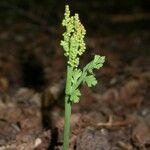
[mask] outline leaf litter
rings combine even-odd
[[[143,32],[142,38],[133,36],[125,36],[117,35],[101,37],[97,36],[92,36],[87,39],[88,48],[92,49],[93,53],[101,53],[106,56],[106,63],[101,71],[96,73],[98,80],[97,86],[93,89],[81,88],[82,95],[80,104],[73,107],[73,114],[71,120],[71,129],[70,146],[72,150],[98,150],[103,149],[107,150],[111,149],[126,150],[145,150],[150,148],[150,106],[149,83],[150,79],[149,62],[149,58],[146,52],[138,46],[139,42],[146,49],[150,47],[149,43],[144,43],[150,38]],[[36,33],[36,38],[30,34],[22,33],[21,38],[17,36],[13,42],[12,37],[16,35],[16,30],[22,31],[30,24],[20,24],[18,30],[18,24],[13,24],[10,30],[0,30],[2,36],[0,40],[3,44],[0,48],[0,130],[0,150],[34,150],[61,149],[63,137],[63,112],[64,108],[63,104],[65,73],[63,54],[59,46],[59,39],[54,39],[45,33]],[[28,87],[24,87],[24,82],[22,77],[24,73],[21,68],[21,61],[19,55],[20,51],[24,52],[24,58],[31,54],[39,61],[27,60],[28,64],[37,63],[36,67],[39,68],[38,64],[42,65],[44,74],[39,77],[44,78],[45,82],[40,89],[35,88],[33,84]],[[87,54],[83,60],[83,64],[86,60],[91,55]],[[56,34],[61,33],[58,30]]]

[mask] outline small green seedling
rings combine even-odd
[[[64,38],[61,42],[61,46],[62,46],[64,50],[64,54],[67,58],[67,77],[66,81],[65,98],[65,116],[64,133],[64,137],[63,150],[68,150],[69,146],[69,142],[70,122],[72,103],[78,103],[80,99],[81,94],[79,88],[81,84],[85,84],[89,87],[95,86],[97,83],[97,81],[93,72],[94,69],[98,69],[102,67],[105,60],[105,56],[95,55],[93,60],[86,65],[82,70],[78,67],[80,59],[79,61],[80,56],[84,53],[86,49],[86,45],[85,44],[84,39],[86,32],[85,28],[84,27],[81,23],[79,19],[79,15],[75,14],[74,16],[70,16],[70,12],[69,7],[70,6],[66,5],[64,17],[62,24],[65,28],[66,30],[63,34],[63,38]]]

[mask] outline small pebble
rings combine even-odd
[[[38,147],[42,142],[43,141],[39,138],[38,137],[35,141],[34,148]]]

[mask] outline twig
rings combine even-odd
[[[130,121],[123,121],[113,122],[113,116],[111,116],[113,115],[109,116],[109,118],[108,122],[104,123],[98,123],[97,126],[99,127],[103,127],[107,128],[116,127],[125,126],[129,124],[130,123],[132,122]]]

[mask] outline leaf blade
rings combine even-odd
[[[85,83],[86,83],[88,87],[91,87],[96,85],[97,83],[97,81],[94,75],[89,75],[85,77],[84,82]]]
[[[77,89],[73,91],[70,96],[70,100],[75,103],[78,103],[81,95],[81,91],[80,93],[79,89]]]

